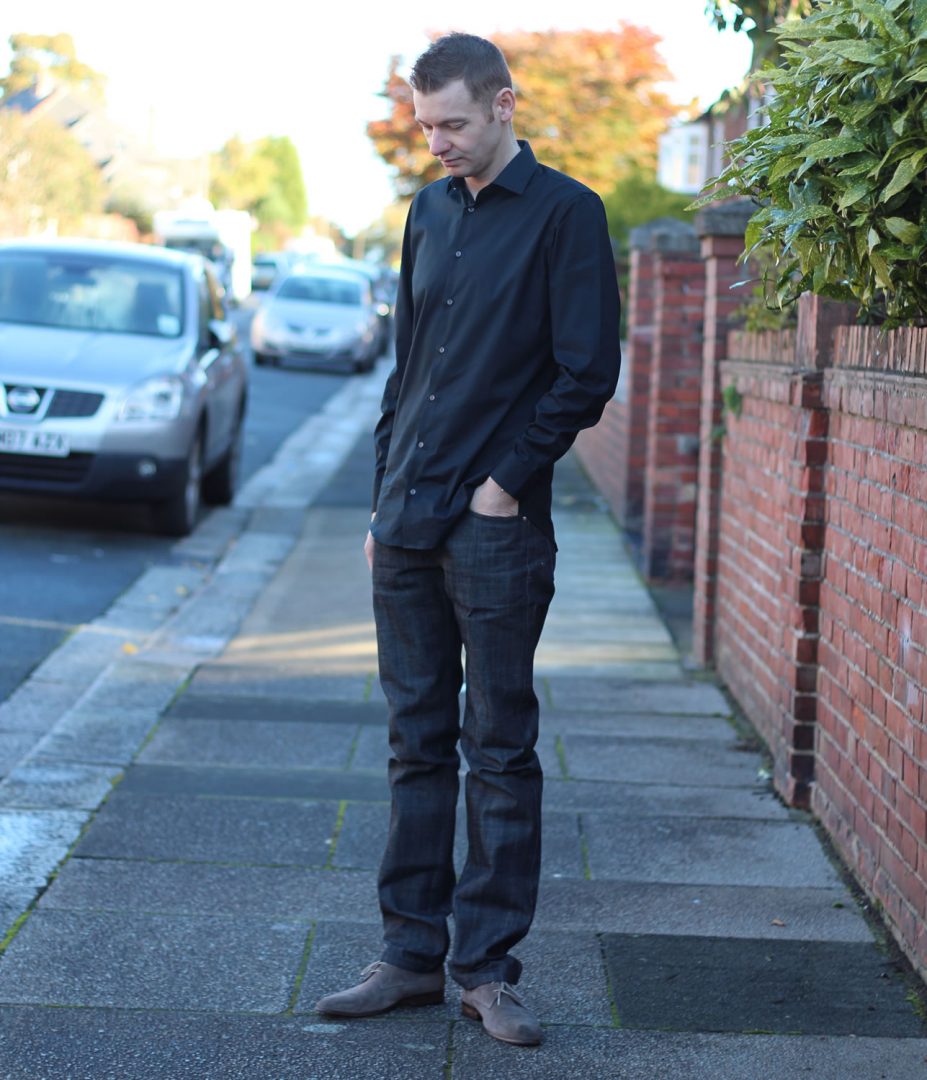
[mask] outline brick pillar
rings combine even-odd
[[[701,251],[705,264],[705,297],[698,489],[694,578],[693,657],[696,663],[706,666],[713,662],[721,483],[721,442],[717,435],[722,419],[719,362],[727,357],[727,337],[734,311],[747,299],[742,291],[730,287],[747,275],[737,261],[743,249],[744,232],[749,218],[756,208],[752,201],[738,199],[704,209],[696,217],[695,228],[701,239]]]
[[[648,418],[647,408],[652,354],[654,289],[654,254],[647,249],[647,227],[631,230],[629,239],[630,251],[630,269],[627,302],[628,339],[623,364],[622,378],[625,383],[625,399],[627,411],[627,421],[623,434],[625,442],[617,465],[624,471],[623,504],[619,509],[618,517],[630,537],[638,541],[642,530]]]
[[[777,784],[790,805],[808,808],[814,776],[820,601],[826,521],[825,475],[828,457],[829,415],[822,398],[824,369],[831,365],[834,328],[853,320],[853,306],[831,302],[809,293],[800,297],[794,371],[790,391],[791,404],[798,413],[790,467],[788,504],[783,508],[786,540],[791,557],[782,567],[780,590],[787,603],[790,616],[784,635],[788,682],[784,731],[787,753],[783,776],[777,777]]]
[[[675,223],[675,228],[653,230],[649,236],[649,249],[653,256],[654,314],[648,408],[643,537],[641,560],[644,574],[651,579],[691,579],[693,573],[703,317],[704,313],[704,270],[694,229],[686,223]]]

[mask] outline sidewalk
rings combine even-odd
[[[769,791],[761,756],[740,738],[721,692],[687,673],[654,604],[626,557],[620,536],[571,457],[559,467],[556,495],[557,593],[538,656],[537,682],[543,710],[539,752],[546,772],[543,881],[535,929],[516,952],[526,965],[521,987],[547,1029],[541,1049],[503,1047],[460,1016],[457,990],[451,985],[446,1006],[401,1010],[367,1021],[325,1022],[311,1008],[320,994],[348,985],[379,952],[375,876],[387,819],[385,707],[377,684],[369,580],[360,548],[370,510],[366,439],[304,513],[293,497],[252,526],[251,551],[280,550],[281,534],[302,527],[272,574],[242,553],[237,570],[213,581],[215,612],[239,620],[243,595],[249,611],[223,649],[208,619],[161,644],[160,662],[173,670],[196,669],[151,730],[133,722],[131,703],[146,697],[134,683],[122,702],[132,761],[125,767],[72,741],[70,759],[93,773],[100,795],[115,781],[47,888],[11,936],[0,960],[0,1080],[424,1080],[622,1078],[904,1080],[927,1076],[927,1027],[909,999],[910,983],[878,941],[806,816],[785,809]],[[59,811],[77,817],[87,794],[70,804],[62,788]]]

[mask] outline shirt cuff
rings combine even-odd
[[[495,467],[490,472],[492,479],[512,498],[519,499],[524,488],[534,474],[535,469],[518,458],[513,450]]]

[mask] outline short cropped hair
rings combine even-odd
[[[499,90],[513,86],[510,72],[501,50],[490,41],[474,35],[453,32],[436,39],[419,57],[412,69],[409,81],[413,89],[427,95],[440,90],[453,81],[463,80],[473,101],[490,109]]]

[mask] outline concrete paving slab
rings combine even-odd
[[[816,940],[870,942],[874,939],[867,923],[849,891],[843,885],[826,888],[779,886],[716,886],[629,882],[542,879],[535,926],[595,930],[605,933],[654,933],[779,940]]]
[[[313,722],[235,721],[186,719],[163,721],[138,758],[141,763],[193,763],[208,765],[296,768],[342,768],[347,765],[356,733],[349,728]]]
[[[724,744],[718,740],[678,740],[667,738],[655,739],[566,733],[561,737],[562,753],[570,778],[580,779],[673,784],[710,787],[721,793],[719,789],[756,786],[764,760],[754,751],[744,751],[733,741]]]
[[[19,1007],[0,1010],[5,1039],[0,1051],[0,1074],[6,1080],[35,1080],[67,1077],[71,1080],[279,1080],[438,1080],[444,1080],[448,1046],[448,1025],[389,1017],[388,1022],[322,1023],[310,1016],[221,1016],[174,1012],[124,1012],[116,1010]]]
[[[252,917],[380,923],[375,872],[316,871],[293,867],[251,866],[229,866],[201,863],[178,863],[76,858],[69,859],[38,903],[42,910],[98,911],[127,911],[135,913],[209,915],[217,917]]]
[[[359,869],[376,870],[379,866],[384,850],[389,823],[389,806],[385,803],[356,803],[347,804],[331,865],[338,869]]]
[[[731,715],[732,709],[720,691],[710,683],[685,680],[678,685],[655,683],[626,682],[605,677],[584,678],[552,674],[545,677],[550,704],[559,709],[578,711],[591,710],[609,714],[622,712],[639,714],[692,715],[725,717]]]
[[[44,887],[50,875],[66,855],[87,819],[86,812],[71,810],[23,810],[7,809],[0,812],[0,905],[19,906],[25,896],[28,904],[34,890]]]
[[[544,792],[544,810],[569,811],[607,811],[630,818],[672,816],[789,821],[791,813],[766,786],[750,788],[725,788],[719,791],[710,787],[696,787],[679,784],[617,783],[575,780],[560,781],[547,774]]]
[[[796,887],[833,887],[840,881],[835,870],[826,858],[814,832],[804,823],[769,821],[667,818],[641,818],[633,820],[606,813],[582,815],[592,878],[599,879],[725,885],[780,885],[787,882]]]
[[[682,1031],[927,1038],[927,1027],[906,998],[908,987],[900,969],[872,943],[786,941],[647,935],[604,935],[603,945],[617,1011],[623,1028]]]
[[[454,1025],[451,1080],[562,1080],[567,1077],[589,1080],[754,1080],[794,1080],[797,1076],[820,1080],[921,1080],[924,1074],[927,1041],[851,1038],[702,1035],[593,1029],[576,1026],[547,1026],[543,1047],[516,1052],[486,1036],[475,1022]]]
[[[232,695],[241,695],[249,698],[262,697],[273,700],[288,699],[300,702],[338,702],[363,704],[368,700],[373,670],[354,675],[324,677],[310,673],[306,675],[294,674],[291,669],[215,661],[201,666],[190,683],[190,689],[196,693]]]
[[[111,790],[113,785],[122,774],[120,767],[111,765],[90,765],[33,758],[11,770],[0,786],[0,806],[5,807],[66,809],[71,808],[94,810]]]
[[[29,918],[6,951],[0,973],[0,1003],[144,1009],[190,1009],[265,1012],[283,1012],[293,992],[309,928],[298,923],[116,913],[37,911]]]
[[[595,933],[536,930],[513,949],[513,954],[524,964],[518,990],[542,1023],[581,1024],[592,1026],[611,1026],[612,1020],[604,959],[599,941]]]
[[[158,795],[218,795],[275,799],[291,799],[339,802],[343,800],[378,802],[389,801],[389,792],[385,774],[347,773],[337,770],[282,769],[211,766],[137,765],[130,770],[121,785],[122,793]]]
[[[739,735],[731,723],[722,717],[690,715],[686,716],[661,715],[653,713],[637,714],[616,710],[597,712],[541,707],[541,732],[550,736],[570,734],[579,735],[604,735],[640,738],[707,741],[730,742],[738,740]]]
[[[190,688],[172,704],[166,715],[173,718],[218,719],[225,721],[242,720],[272,720],[276,722],[321,722],[356,726],[368,724],[382,726],[387,725],[387,714],[383,704],[354,701],[314,699],[305,700],[258,696],[250,698],[245,695],[216,696],[199,693]]]
[[[270,865],[321,866],[325,865],[338,809],[331,803],[304,803],[272,800],[126,795],[118,790],[97,815],[91,828],[76,847],[77,855],[116,858],[210,861]]]
[[[250,533],[282,535],[296,537],[301,533],[305,526],[306,508],[284,508],[264,506],[255,509],[248,523],[248,529]]]
[[[390,754],[387,725],[384,723],[359,727],[356,732],[356,741],[350,763],[351,770],[365,770],[385,774]]]

